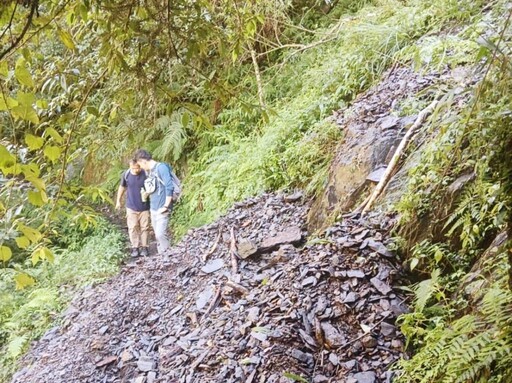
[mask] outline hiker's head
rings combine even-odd
[[[150,162],[152,158],[151,154],[147,151],[143,149],[139,149],[135,152],[134,157],[134,161],[136,161],[141,168],[145,170],[150,170]]]
[[[135,175],[138,175],[141,171],[142,170],[141,167],[136,160],[132,159],[129,164],[130,168],[130,172]]]

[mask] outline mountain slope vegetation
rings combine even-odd
[[[400,200],[386,205],[386,210],[401,217],[395,231],[396,251],[412,274],[413,310],[399,319],[412,356],[399,364],[403,382],[506,382],[512,376],[510,354],[511,267],[510,247],[512,178],[510,118],[511,114],[511,5],[509,1],[404,0],[274,1],[93,1],[30,0],[1,2],[0,9],[0,238],[1,281],[0,334],[2,377],[5,381],[13,371],[15,360],[48,328],[76,289],[115,273],[123,252],[120,234],[99,218],[118,184],[121,173],[134,150],[142,146],[173,165],[184,182],[184,196],[173,216],[173,231],[178,239],[190,228],[211,222],[236,202],[266,191],[304,189],[311,199],[320,195],[328,182],[330,164],[346,132],[332,118],[333,111],[343,113],[357,96],[378,82],[387,69],[402,66],[421,72],[438,72],[459,67],[470,68],[471,77],[454,87],[447,84],[412,95],[400,109],[407,115],[417,114],[435,97],[439,104],[403,161],[410,161]]]

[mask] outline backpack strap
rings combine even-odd
[[[126,183],[128,182],[129,171],[130,171],[129,169],[125,171],[123,177]]]

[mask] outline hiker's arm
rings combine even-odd
[[[121,200],[126,190],[126,187],[123,187],[121,184],[118,189],[116,203],[116,209],[120,209],[121,205]]]
[[[161,175],[162,180],[164,185],[166,198],[165,201],[163,209],[162,207],[162,212],[164,212],[171,209],[172,204],[172,200],[174,189],[172,182],[171,176],[169,171],[166,168],[166,171],[163,171]]]

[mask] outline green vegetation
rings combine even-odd
[[[499,241],[508,230],[510,236],[512,205],[511,201],[512,165],[510,158],[510,146],[512,139],[510,132],[512,99],[510,92],[512,85],[512,69],[510,65],[510,39],[512,35],[510,17],[503,19],[505,1],[495,5],[487,20],[501,20],[496,24],[499,29],[490,31],[477,47],[467,43],[463,39],[473,38],[483,24],[477,23],[460,34],[459,48],[470,48],[465,59],[458,57],[454,61],[475,64],[480,61],[480,80],[457,98],[450,89],[427,127],[431,140],[423,151],[419,164],[411,171],[408,191],[397,206],[401,214],[400,231],[402,247],[409,267],[425,279],[414,286],[415,302],[414,311],[401,317],[402,329],[414,354],[410,360],[400,362],[401,382],[509,382],[512,375],[510,352],[512,345],[511,321],[512,305],[512,294],[509,286],[511,266],[507,255],[510,251],[510,242]],[[451,52],[457,57],[462,50],[452,48]],[[440,46],[439,41],[429,46]],[[430,64],[436,66],[435,59]]]
[[[97,283],[118,272],[120,261],[124,255],[124,237],[122,233],[112,228],[108,223],[101,220],[95,228],[82,232],[78,229],[74,230],[77,235],[67,249],[54,248],[55,258],[53,262],[42,267],[33,267],[30,261],[24,265],[17,265],[16,268],[23,268],[25,274],[38,281],[31,286],[23,289],[15,288],[12,274],[14,270],[7,268],[0,269],[0,343],[1,347],[0,358],[0,381],[7,381],[10,374],[14,372],[17,367],[16,360],[27,348],[31,341],[38,338],[48,330],[50,326],[54,325],[61,309],[65,308],[78,288]],[[82,235],[88,235],[84,240]]]
[[[414,357],[401,363],[401,382],[474,381],[505,382],[510,372],[510,291],[507,286],[510,269],[506,244],[488,249],[495,237],[510,228],[512,186],[509,127],[511,115],[510,19],[506,1],[443,0],[291,1],[176,0],[172,2],[28,0],[3,2],[0,8],[0,156],[0,337],[2,376],[5,380],[28,343],[46,330],[77,287],[91,284],[116,272],[121,255],[121,235],[97,220],[99,203],[109,203],[127,159],[137,147],[147,147],[158,159],[172,162],[184,182],[184,195],[172,218],[176,238],[192,227],[212,221],[236,201],[263,191],[302,188],[311,196],[323,191],[331,158],[344,133],[331,121],[332,111],[345,107],[393,65],[411,65],[419,71],[440,70],[467,65],[480,72],[477,86],[462,81],[413,96],[399,108],[407,116],[427,105],[435,95],[440,97],[439,105],[427,124],[421,162],[412,170],[408,191],[396,207],[401,216],[399,232],[405,262],[421,281],[415,287],[415,311],[400,318]],[[470,293],[475,274],[481,282],[478,294]],[[463,175],[461,187],[453,192],[451,185]]]

